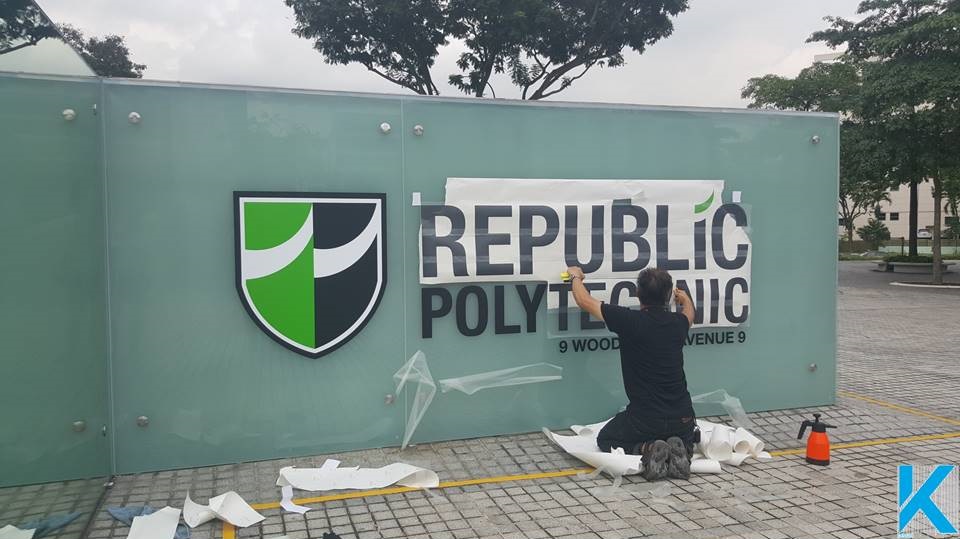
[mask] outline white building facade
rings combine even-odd
[[[889,202],[884,201],[879,204],[879,220],[885,224],[889,230],[892,239],[901,238],[909,238],[910,210],[910,189],[907,183],[894,190],[888,192]],[[930,180],[918,185],[918,210],[917,229],[931,231],[934,223],[934,200],[932,192],[933,184]],[[854,231],[867,224],[869,219],[874,218],[875,214],[872,211],[855,219],[854,224]],[[941,215],[941,230],[945,229],[947,221],[952,215],[944,211]],[[841,225],[840,230],[841,237],[846,232]],[[860,239],[855,232],[855,239]]]

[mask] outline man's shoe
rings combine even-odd
[[[671,451],[670,446],[664,440],[655,440],[654,442],[645,444],[641,460],[643,465],[642,476],[648,481],[653,481],[666,478],[668,473],[668,460],[670,459]]]
[[[670,455],[667,461],[667,473],[670,478],[681,479],[689,479],[690,473],[690,459],[685,443],[678,437],[669,437],[666,442],[670,450]]]

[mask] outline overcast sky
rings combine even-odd
[[[155,79],[319,89],[406,93],[359,66],[328,66],[308,41],[292,35],[293,13],[281,0],[37,0],[56,23],[71,23],[91,35],[114,33],[124,35],[136,61],[147,65],[146,78]],[[690,9],[675,19],[675,34],[649,48],[645,54],[628,53],[625,67],[593,71],[553,99],[693,106],[745,106],[738,94],[748,78],[768,73],[792,75],[811,63],[815,54],[830,52],[824,45],[804,43],[812,32],[826,27],[822,17],[830,15],[854,18],[858,0],[690,0]],[[433,71],[435,81],[445,81],[460,51],[456,43],[444,48]],[[517,97],[506,79],[495,83],[498,97]],[[440,93],[458,96],[454,88],[445,85]]]

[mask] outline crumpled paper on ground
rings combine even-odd
[[[32,539],[35,531],[34,529],[21,529],[12,525],[6,525],[0,529],[0,539]]]
[[[150,506],[110,506],[105,509],[114,519],[129,526],[132,525],[133,519],[138,516],[144,516],[152,514],[157,511]],[[189,539],[191,536],[190,528],[183,524],[179,524],[174,535],[174,539]]]
[[[744,429],[734,429],[728,426],[697,419],[697,424],[701,431],[701,442],[695,445],[695,451],[691,464],[691,473],[722,473],[721,464],[741,465],[748,457],[762,462],[772,459],[769,454],[763,451],[763,442]],[[575,436],[560,435],[543,428],[544,435],[570,455],[613,477],[638,474],[642,469],[641,456],[625,454],[622,449],[616,448],[610,453],[601,451],[596,442],[598,433],[609,420],[585,426],[579,425],[570,426]],[[734,452],[735,447],[744,452]]]
[[[165,507],[157,511],[148,515],[137,516],[133,518],[130,530],[126,539],[173,539],[179,524],[181,511],[178,509],[170,507]]]
[[[320,468],[305,468],[285,467],[280,470],[277,486],[291,486],[297,489],[311,491],[321,491],[347,489],[368,489],[383,488],[395,484],[415,488],[436,488],[439,484],[439,477],[434,471],[403,463],[394,463],[378,468],[371,468],[324,466]]]
[[[212,520],[217,519],[227,522],[237,527],[247,527],[262,521],[266,518],[253,509],[240,495],[233,490],[209,499],[208,505],[201,505],[191,500],[188,493],[184,502],[183,515],[184,521],[192,528],[196,527]]]

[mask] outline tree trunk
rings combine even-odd
[[[933,279],[933,284],[943,284],[942,265],[941,240],[942,184],[939,176],[934,176],[933,181],[934,217],[932,245]]]
[[[910,182],[909,221],[909,229],[908,233],[909,245],[909,256],[917,256],[917,239],[918,217],[918,181],[914,180]]]

